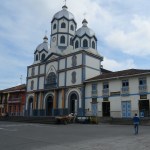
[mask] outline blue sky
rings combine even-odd
[[[98,39],[98,50],[100,54],[104,57],[103,67],[115,71],[125,69],[135,68],[140,69],[150,69],[150,63],[149,59],[150,55],[150,10],[149,12],[150,4],[150,0],[67,0],[68,10],[73,13],[77,22],[79,28],[84,17],[83,13],[86,13],[86,18],[88,22],[88,26],[94,30]],[[0,90],[10,87],[15,86],[21,83],[20,78],[22,74],[22,83],[26,83],[27,66],[33,64],[33,55],[36,48],[39,44],[43,42],[43,38],[47,29],[47,36],[50,37],[51,25],[50,23],[52,18],[55,13],[61,10],[61,8],[64,4],[63,0],[1,0],[0,9],[0,79]]]

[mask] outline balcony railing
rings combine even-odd
[[[9,112],[9,116],[23,116],[23,112]]]
[[[50,89],[57,88],[57,83],[52,83],[54,84],[45,84],[44,87],[46,89]]]
[[[20,103],[22,99],[23,98],[19,97],[17,98],[10,98],[8,101],[8,103]]]
[[[102,93],[104,97],[109,96],[109,89],[107,88],[105,89],[104,90],[103,88]]]
[[[96,97],[97,95],[97,90],[95,90],[91,91],[91,93],[92,97]]]
[[[129,93],[129,87],[127,85],[126,87],[122,87],[121,92],[122,95],[128,95]]]
[[[147,92],[147,85],[139,85],[139,93],[143,93]]]

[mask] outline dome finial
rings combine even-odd
[[[83,16],[84,14],[84,18],[82,22],[83,26],[87,26],[88,23],[86,19],[85,20],[86,16],[86,12],[84,12]]]
[[[82,22],[83,26],[87,26],[88,23],[86,19],[85,18]]]
[[[43,42],[48,42],[47,31],[46,29],[45,31],[45,35],[43,39]]]
[[[63,7],[62,8],[63,10],[67,10],[68,8],[66,5],[66,1],[68,0],[64,0],[64,4],[65,3]]]

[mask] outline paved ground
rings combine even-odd
[[[4,122],[0,121],[0,149],[5,150],[62,150],[150,150],[150,126],[140,126],[140,130],[139,135],[133,135],[133,126],[117,125],[110,125],[106,124],[92,125],[75,124],[65,125],[48,125],[34,124],[16,123],[12,123]]]

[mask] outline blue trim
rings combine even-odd
[[[78,37],[80,42],[80,46],[79,46],[81,49],[81,38]]]
[[[58,109],[58,103],[59,99],[57,98],[59,98],[58,93],[59,95],[59,91],[55,90],[56,94],[56,108],[54,109]]]
[[[56,36],[57,34],[57,39],[56,46],[58,46],[58,37],[59,25],[59,21],[57,19],[58,26]]]
[[[85,66],[85,67],[98,71],[102,71],[100,69],[92,68],[94,67]]]
[[[63,109],[66,109],[65,107],[66,106],[66,94],[67,92],[66,92],[66,89],[64,89],[64,108]],[[69,106],[68,106],[69,107]],[[68,109],[67,109],[68,110]]]
[[[96,55],[91,53],[87,53],[89,52],[85,50],[83,51],[87,52],[86,55],[91,57],[95,59],[103,61],[102,59],[104,58],[101,56]]]
[[[82,89],[82,104],[83,114],[84,117],[85,113],[85,87],[86,86],[82,87],[81,91]]]
[[[91,48],[92,48],[91,43],[91,39],[90,37],[89,46]]]
[[[70,33],[69,31],[70,23],[68,20],[68,32],[69,34],[68,33],[67,36],[67,46],[69,46],[70,40],[69,35]]]
[[[65,77],[64,82],[64,86],[66,86],[67,76],[67,72],[65,70]],[[67,58],[65,58],[65,69],[67,69]]]
[[[146,93],[141,93],[129,94],[126,96],[132,96],[136,95],[147,94],[147,95],[150,94],[150,92],[144,92]],[[85,99],[98,98],[104,98],[106,96],[98,96],[92,97],[93,96],[89,97],[85,97]],[[111,97],[125,97],[121,95],[114,95],[112,96],[108,96],[108,98]]]
[[[45,109],[47,108],[44,109],[44,102],[45,96],[46,94],[44,90],[43,94],[43,98],[42,105],[42,109],[47,110]],[[45,103],[45,105],[46,105],[46,104]],[[46,114],[45,113],[45,115],[46,115]]]
[[[82,64],[85,65],[86,65],[86,57],[85,53],[82,53],[82,58],[83,56],[82,60]]]
[[[45,63],[45,67],[44,72],[45,76],[44,77],[44,86],[46,83],[45,84],[46,72],[46,67],[47,63]],[[45,86],[42,88],[45,89]]]
[[[58,77],[57,81],[57,85],[59,88],[59,72],[57,76]],[[60,59],[58,61],[58,68],[57,73],[59,71]]]
[[[39,76],[37,80],[37,90],[39,90],[39,78],[40,78]],[[38,76],[40,75],[40,64],[38,67]]]
[[[81,75],[81,81],[84,82],[85,80],[86,73],[85,72],[85,53],[82,53],[82,66],[83,64]]]
[[[38,103],[39,99],[38,101],[39,95],[39,93],[35,94],[37,95],[36,100],[36,105],[37,117],[38,115]]]

